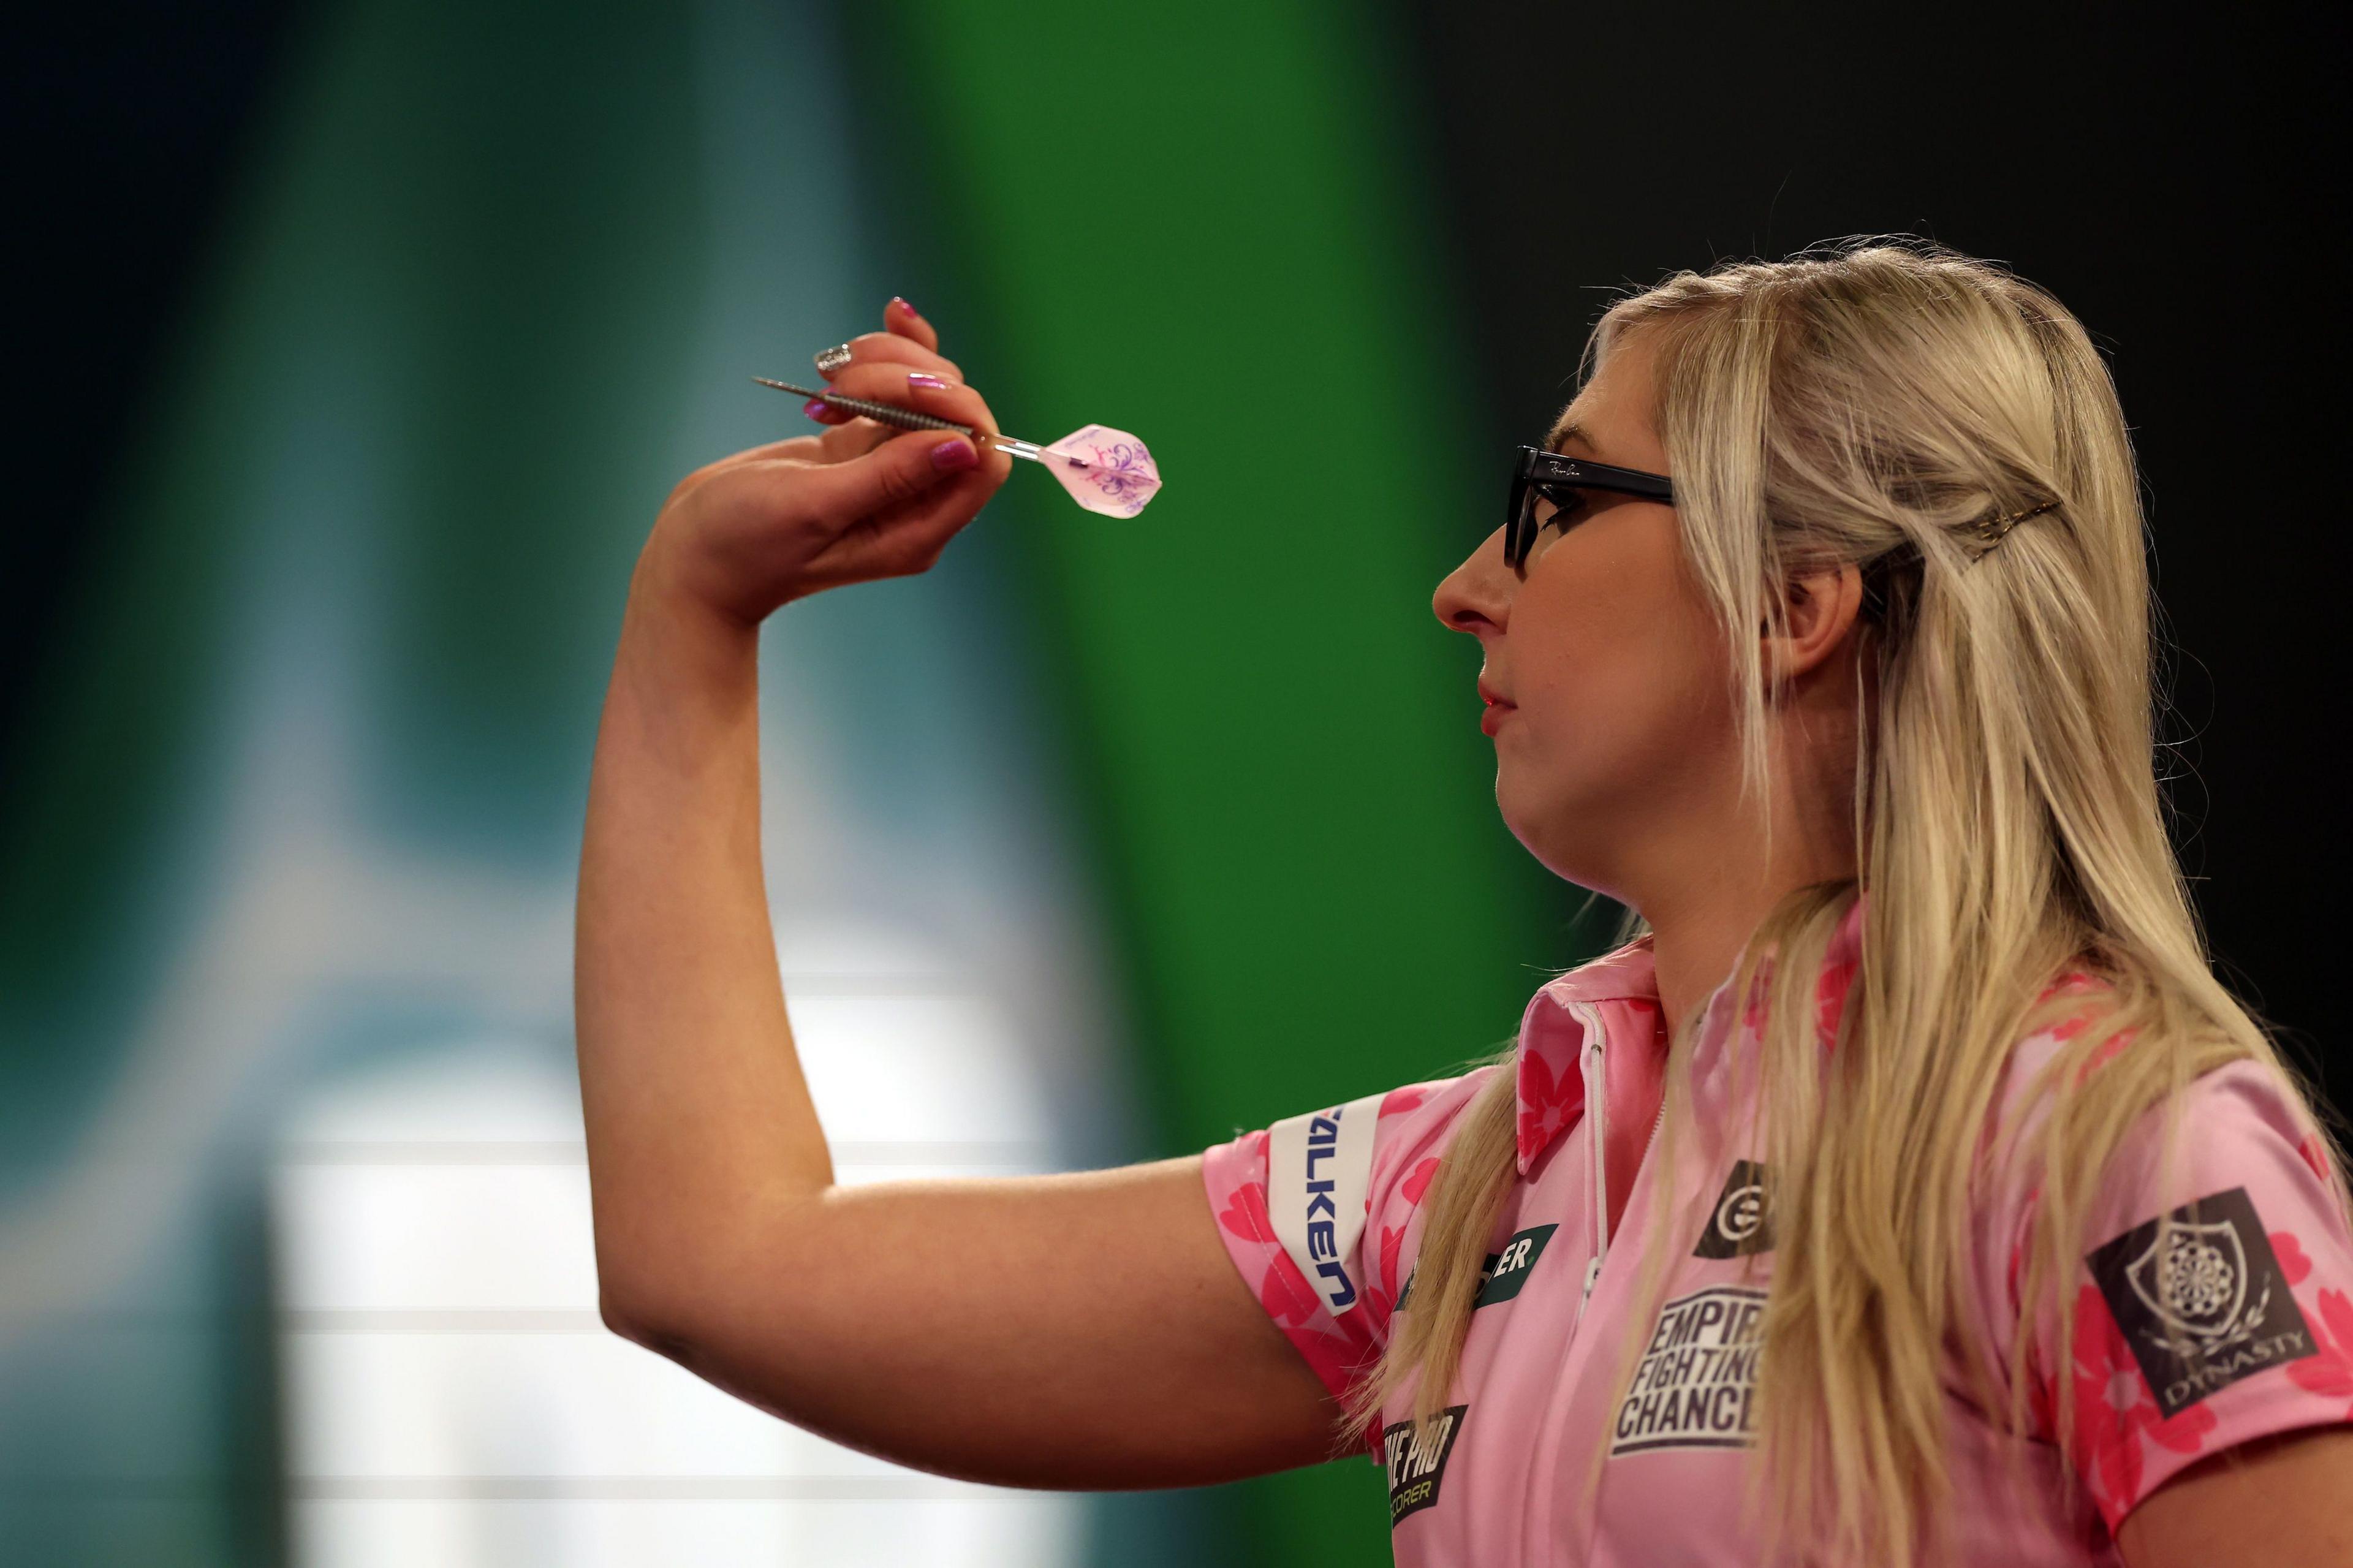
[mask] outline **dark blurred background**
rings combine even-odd
[[[2344,873],[2335,770],[2324,764],[2350,670],[2332,599],[2347,553],[2331,454],[2343,447],[2345,318],[2314,286],[2343,251],[2344,205],[2332,195],[2347,116],[2316,9],[2198,16],[2085,6],[1704,8],[1643,16],[1623,10],[1527,4],[1415,7],[1415,56],[1437,90],[1433,152],[1491,425],[1526,431],[1544,425],[1604,292],[1725,258],[1781,255],[1823,238],[1902,230],[2004,262],[2066,301],[2109,354],[2141,463],[2171,659],[2165,726],[2178,839],[2220,960],[2241,992],[2320,1056],[2341,1101],[2347,1050],[2326,1002],[2343,928],[2330,914]]]
[[[2163,732],[2177,835],[2222,967],[2345,1104],[2351,1058],[2329,1008],[2341,846],[2330,738],[2345,711],[2339,588],[2341,84],[2317,8],[2220,14],[2193,26],[2108,9],[1609,8],[1567,5],[894,7],[231,0],[216,5],[108,5],[21,16],[0,50],[17,217],[11,523],[0,533],[0,1562],[55,1563],[1380,1561],[1377,1474],[1360,1464],[1166,1498],[1001,1500],[781,1435],[597,1330],[586,1268],[564,937],[588,744],[630,555],[677,473],[799,423],[741,378],[792,373],[907,293],[1014,429],[1041,440],[1092,419],[1144,433],[1173,479],[1143,524],[1115,532],[1019,477],[932,578],[818,600],[769,639],[772,873],[787,984],[845,1175],[1098,1163],[1187,1150],[1303,1108],[1443,1071],[1504,1037],[1543,973],[1594,952],[1609,921],[1525,858],[1493,818],[1467,644],[1429,618],[1430,587],[1487,528],[1504,458],[1566,400],[1583,334],[1613,293],[1681,267],[1897,230],[2002,260],[2065,300],[2109,353],[2141,455],[2170,651]],[[916,1133],[878,1119],[878,1097],[917,1080],[935,1090]],[[1341,495],[1303,454],[1335,448],[1373,482]]]

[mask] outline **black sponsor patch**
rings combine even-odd
[[[1665,1302],[1618,1413],[1611,1436],[1610,1457],[1659,1450],[1742,1447],[1751,1443],[1766,1292],[1760,1289],[1717,1286]]]
[[[2278,1265],[2264,1228],[2243,1186],[2210,1194],[2127,1231],[2086,1256],[2090,1269],[2165,1418],[2245,1376],[2316,1353],[2316,1347]]]
[[[1440,1411],[1428,1440],[1417,1442],[1413,1421],[1388,1424],[1382,1432],[1393,1527],[1407,1515],[1437,1503],[1440,1481],[1468,1407],[1461,1404]]]
[[[1508,1239],[1502,1252],[1488,1257],[1482,1265],[1481,1288],[1473,1301],[1474,1309],[1514,1299],[1519,1292],[1558,1225],[1547,1224],[1516,1233]]]
[[[1520,1291],[1531,1270],[1558,1226],[1555,1222],[1514,1233],[1500,1253],[1487,1255],[1481,1268],[1481,1286],[1472,1304],[1475,1309],[1514,1299]],[[1403,1310],[1413,1288],[1415,1275],[1409,1274],[1399,1292],[1395,1310]]]
[[[1706,1222],[1693,1256],[1703,1259],[1724,1259],[1769,1251],[1773,1246],[1772,1228],[1766,1210],[1765,1167],[1756,1161],[1739,1160],[1734,1165]]]

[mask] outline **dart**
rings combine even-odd
[[[951,430],[1008,455],[1041,463],[1082,508],[1106,516],[1134,517],[1160,489],[1162,481],[1147,447],[1134,434],[1092,424],[1045,446],[999,434],[988,436],[965,425],[890,405],[754,376],[759,384],[824,403],[900,428]]]

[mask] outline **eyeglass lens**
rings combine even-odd
[[[1550,512],[1559,504],[1528,479],[1515,479],[1513,509],[1505,534],[1505,563],[1516,570],[1525,564],[1533,552]]]

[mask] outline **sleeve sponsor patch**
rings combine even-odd
[[[1269,1128],[1269,1211],[1276,1237],[1335,1318],[1354,1309],[1361,1295],[1350,1268],[1366,1221],[1375,1129],[1384,1092],[1338,1106],[1286,1119]]]
[[[1656,1450],[1741,1447],[1751,1442],[1766,1290],[1719,1286],[1665,1302],[1620,1406],[1612,1433],[1609,1457]]]
[[[2245,1188],[2239,1187],[2207,1195],[2126,1232],[2087,1255],[2089,1268],[2163,1415],[2168,1419],[2226,1385],[2262,1371],[2316,1353],[2316,1348]]]
[[[1405,1516],[1437,1503],[1440,1480],[1469,1406],[1458,1404],[1437,1414],[1435,1427],[1426,1441],[1416,1441],[1414,1422],[1408,1421],[1387,1425],[1382,1431],[1383,1452],[1388,1481],[1393,1529]]]
[[[1742,1160],[1736,1162],[1715,1203],[1692,1256],[1705,1259],[1725,1259],[1769,1251],[1773,1247],[1772,1230],[1766,1208],[1765,1167],[1758,1162]]]

